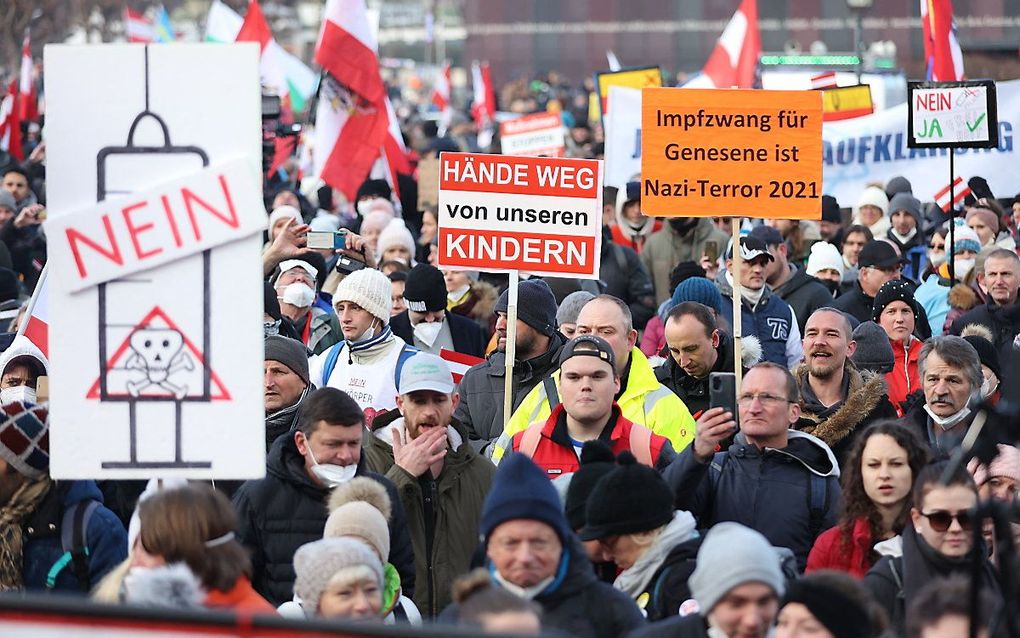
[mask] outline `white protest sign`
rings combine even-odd
[[[109,199],[85,209],[55,218],[46,223],[49,259],[69,267],[53,274],[67,281],[67,289],[75,292],[94,285],[160,266],[216,246],[248,237],[265,229],[267,220],[259,192],[260,187],[246,159],[239,158],[201,170],[159,186],[138,192],[131,196]]]
[[[48,199],[52,228],[68,228],[77,221],[76,212],[91,208],[99,217],[102,234],[82,230],[108,253],[115,238],[128,274],[82,289],[82,282],[101,278],[101,252],[79,241],[86,277],[65,275],[79,271],[71,249],[54,249],[50,279],[51,475],[58,479],[182,477],[201,479],[261,478],[265,470],[264,429],[261,237],[256,233],[209,248],[195,238],[195,231],[214,233],[212,224],[232,219],[224,192],[207,189],[205,169],[242,157],[234,170],[250,172],[248,178],[228,178],[239,227],[258,230],[253,220],[264,213],[257,177],[261,158],[261,126],[258,45],[247,43],[235,45],[50,45],[45,48],[47,111]],[[183,193],[154,205],[152,188],[169,183],[193,186],[190,215]],[[140,262],[157,263],[157,247],[177,258],[193,240],[200,251],[139,272]],[[123,209],[141,201],[150,203],[125,215]]]
[[[563,125],[558,113],[538,113],[500,123],[500,142],[503,155],[564,157],[565,145]]]
[[[540,158],[442,152],[440,159],[439,222],[439,267],[497,272],[523,271],[536,275],[598,279],[602,223],[602,162],[597,160]]]
[[[605,183],[623,190],[627,182],[639,179],[641,168],[641,90],[619,86],[610,86],[608,94],[609,110],[605,117]]]
[[[994,147],[997,142],[995,91],[994,81],[969,81],[940,83],[928,82],[908,82],[908,146],[969,147]]]

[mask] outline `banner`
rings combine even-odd
[[[596,89],[600,99],[600,105],[604,119],[609,113],[608,99],[610,87],[619,86],[637,89],[649,88],[662,86],[662,74],[659,66],[641,67],[624,69],[617,71],[611,71],[599,72],[595,74]]]
[[[605,185],[623,189],[628,181],[637,180],[641,170],[641,90],[619,86],[612,86],[609,90],[609,99],[610,111],[605,118]]]
[[[560,115],[556,113],[537,113],[500,123],[500,131],[501,151],[505,155],[563,157],[565,153],[564,129]]]

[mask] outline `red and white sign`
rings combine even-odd
[[[52,218],[45,224],[50,258],[58,268],[54,273],[73,292],[137,272],[172,262],[186,256],[261,232],[267,226],[260,196],[261,190],[252,168],[245,159],[234,159],[127,197],[104,201],[80,211]]]
[[[957,176],[952,183],[953,197],[952,202],[950,202],[950,192],[951,188],[948,184],[937,192],[934,196],[935,203],[945,212],[949,212],[951,205],[955,207],[962,203],[965,198],[972,193],[971,188],[963,182],[963,177]]]
[[[451,372],[455,383],[460,383],[463,377],[470,368],[485,361],[485,359],[469,355],[446,349],[440,349],[440,357],[446,361]]]
[[[555,113],[539,113],[504,122],[500,126],[500,137],[503,155],[562,157],[565,153],[564,133],[561,117]]]
[[[456,153],[441,153],[439,207],[439,267],[497,272],[522,271],[535,275],[558,276],[597,279],[599,275],[603,179],[602,162],[597,160],[545,158]]]

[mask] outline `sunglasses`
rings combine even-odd
[[[958,522],[962,530],[967,531],[972,530],[973,520],[971,513],[965,511],[954,514],[944,511],[935,511],[928,513],[921,513],[921,515],[928,519],[930,525],[933,530],[940,533],[945,532],[949,529],[954,519]]]

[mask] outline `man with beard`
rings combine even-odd
[[[850,359],[856,348],[850,323],[844,314],[832,308],[820,308],[807,319],[803,341],[805,362],[794,370],[800,392],[801,415],[794,427],[820,438],[832,449],[841,467],[858,434],[874,421],[896,418],[897,413],[888,399],[884,376],[867,371],[859,371]]]
[[[711,218],[674,217],[669,219],[667,224],[649,238],[640,254],[641,262],[652,278],[657,305],[668,299],[672,293],[669,284],[670,273],[677,264],[686,261],[700,262],[706,254],[706,248],[714,242],[716,257],[726,244],[728,237],[714,225]]]

